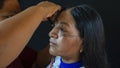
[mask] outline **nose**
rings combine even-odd
[[[49,32],[49,37],[52,38],[53,38],[57,39],[58,37],[58,30],[54,28]]]

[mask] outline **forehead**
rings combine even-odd
[[[59,22],[65,22],[69,24],[75,24],[75,22],[73,16],[71,14],[70,9],[69,9],[62,11],[58,17],[57,20]]]

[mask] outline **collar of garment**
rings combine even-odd
[[[60,64],[60,68],[78,68],[82,67],[82,61],[80,61],[73,63],[71,63],[67,64],[69,63],[65,63],[61,60],[63,59],[60,59],[61,63]]]

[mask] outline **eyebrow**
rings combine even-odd
[[[69,24],[66,22],[60,22],[60,24],[62,24],[68,27],[69,27]]]

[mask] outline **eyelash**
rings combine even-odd
[[[60,30],[65,33],[66,32],[68,31],[64,29],[66,28],[60,27],[59,28]]]
[[[60,26],[55,26],[58,24],[52,24],[51,26],[56,28],[57,29],[62,31],[63,32],[68,32],[64,29],[63,24],[58,25]]]
[[[64,32],[65,30],[61,27],[59,27],[60,30]]]

